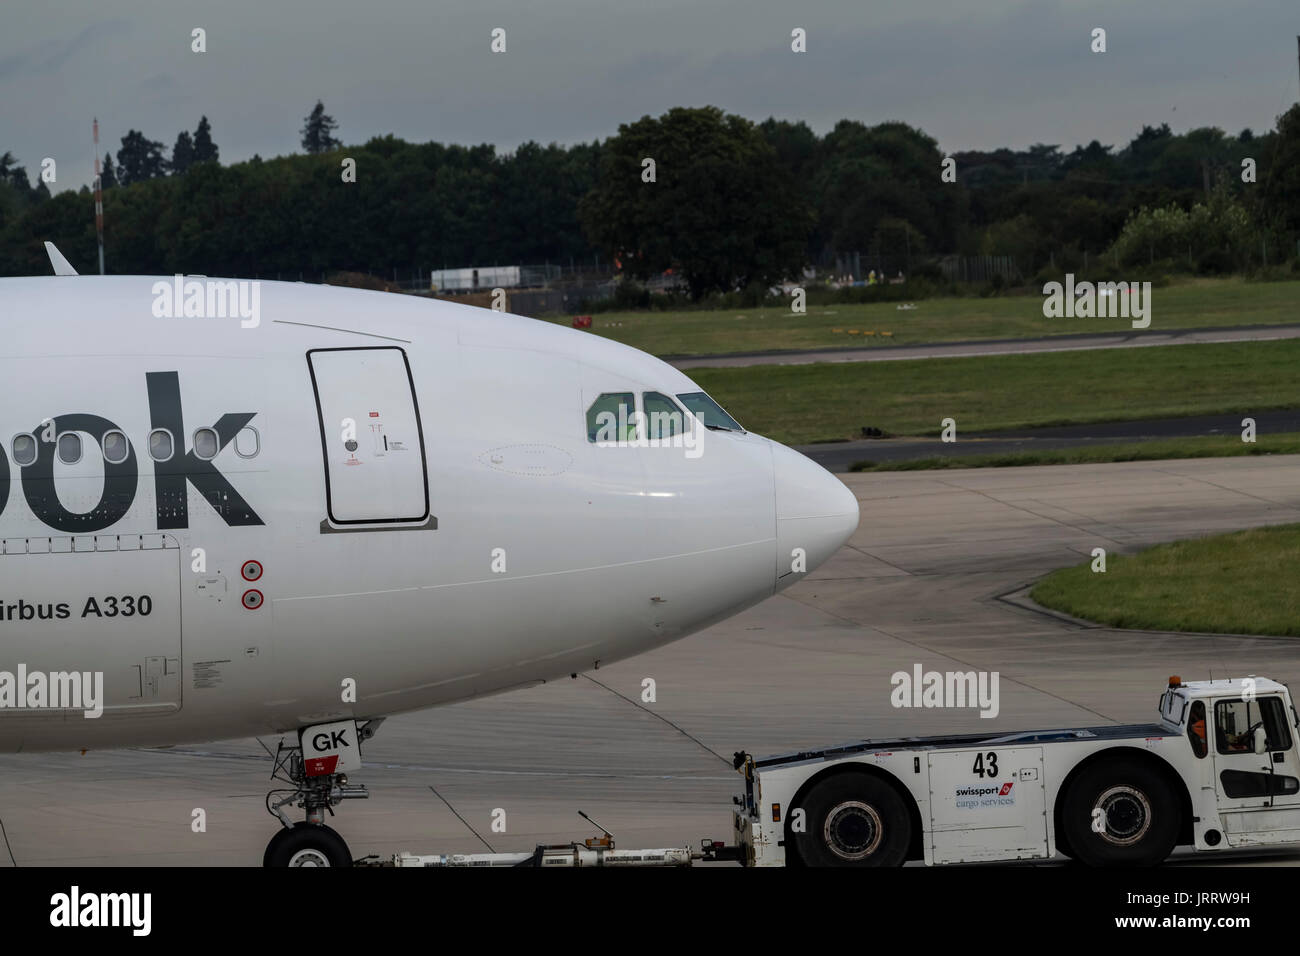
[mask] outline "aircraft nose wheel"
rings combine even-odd
[[[299,822],[291,829],[282,829],[269,841],[264,855],[263,866],[270,868],[293,867],[351,867],[352,859],[347,844],[335,830],[322,824]]]
[[[306,867],[311,866],[348,867],[353,864],[348,845],[337,832],[324,824],[325,813],[333,814],[333,808],[345,800],[368,798],[369,794],[364,786],[349,785],[347,774],[333,771],[336,765],[332,763],[317,767],[323,762],[314,758],[310,774],[301,745],[286,745],[282,740],[275,756],[272,778],[287,784],[288,788],[273,790],[267,794],[266,809],[281,822],[282,827],[268,843],[262,860],[265,867]],[[377,718],[357,727],[358,741],[371,738],[382,718]],[[285,808],[293,805],[306,811],[306,820],[292,824]]]

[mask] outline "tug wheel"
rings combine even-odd
[[[802,824],[796,824],[795,808],[791,808],[786,824],[786,845],[793,843],[802,862],[807,866],[828,867],[901,867],[909,848],[912,826],[905,804],[894,788],[880,778],[866,774],[853,773],[830,776],[815,784],[802,799]]]
[[[1063,806],[1063,823],[1073,857],[1088,866],[1153,866],[1163,861],[1175,847],[1181,824],[1180,804],[1176,793],[1161,773],[1144,762],[1130,759],[1113,759],[1086,767],[1071,784]]]

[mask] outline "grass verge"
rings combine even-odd
[[[867,348],[966,340],[1034,337],[1083,332],[1134,332],[1128,320],[1117,318],[1066,319],[1044,317],[1042,294],[932,299],[916,301],[916,310],[901,311],[894,302],[810,306],[805,314],[792,314],[788,308],[770,308],[669,312],[615,312],[595,314],[592,332],[658,355],[704,355],[733,352],[846,347]],[[1298,319],[1295,304],[1300,298],[1300,281],[1252,282],[1237,278],[1187,280],[1152,290],[1151,332],[1221,326],[1295,323]],[[546,319],[568,325],[570,316]]]
[[[943,418],[954,417],[959,441],[963,433],[1069,424],[1259,411],[1300,406],[1300,340],[1272,341],[895,361],[693,369],[689,374],[747,428],[790,445],[859,437],[863,426],[877,427],[892,435],[939,435]]]
[[[1296,585],[1295,570],[1300,564],[1300,525],[1292,524],[1237,532],[1156,546],[1131,556],[1109,556],[1105,573],[1091,572],[1092,561],[1050,574],[1032,589],[1031,598],[1044,606],[1112,627],[1175,631],[1300,636],[1300,586]]]

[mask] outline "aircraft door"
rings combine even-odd
[[[311,350],[307,354],[317,405],[325,465],[328,518],[333,525],[384,524],[426,521],[429,517],[429,495],[423,436],[413,380],[405,351],[397,346]]]

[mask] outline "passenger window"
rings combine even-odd
[[[1203,701],[1195,701],[1192,706],[1188,723],[1188,735],[1192,750],[1197,758],[1203,758],[1207,755],[1206,718],[1205,705]]]
[[[260,452],[260,435],[255,428],[246,426],[237,433],[234,440],[235,453],[242,458],[253,458]]]
[[[657,392],[645,392],[643,396],[643,405],[647,423],[648,435],[650,439],[662,439],[681,434],[685,431],[685,417],[679,406],[667,396]]]
[[[173,439],[171,433],[165,429],[156,429],[149,434],[149,454],[154,461],[163,462],[170,460],[173,455]]]
[[[1253,753],[1252,732],[1257,723],[1265,729],[1268,751],[1284,751],[1291,747],[1291,739],[1282,704],[1278,697],[1264,697],[1254,701],[1236,700],[1218,702],[1215,707],[1216,721],[1216,749],[1220,754]]]
[[[58,457],[62,463],[71,465],[77,463],[82,458],[82,444],[80,436],[76,433],[71,432],[58,435],[57,443]]]
[[[212,428],[202,428],[195,431],[193,438],[194,455],[202,460],[209,461],[216,457],[220,447],[217,433]]]
[[[699,419],[707,428],[743,432],[743,428],[713,400],[702,391],[692,393],[679,393],[677,397],[695,417]]]
[[[37,448],[35,438],[30,434],[20,434],[14,438],[11,444],[12,456],[15,463],[21,466],[31,465],[37,458]]]
[[[634,392],[624,392],[622,393],[604,393],[598,396],[587,411],[587,429],[589,442],[610,443],[635,440],[637,434]]]
[[[118,430],[110,430],[101,437],[101,446],[104,458],[108,463],[117,464],[125,461],[129,453],[129,445],[124,433]]]

